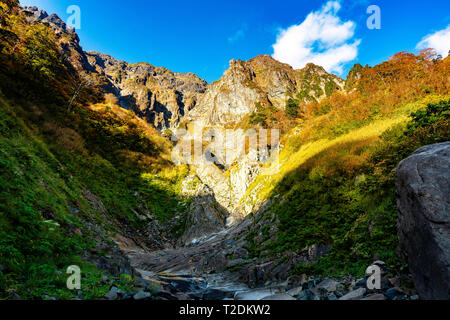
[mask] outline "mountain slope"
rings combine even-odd
[[[206,82],[192,73],[184,74],[172,72],[165,68],[158,68],[146,63],[130,64],[122,61],[118,61],[108,55],[92,52],[85,53],[91,65],[98,73],[104,75],[108,81],[107,90],[115,95],[118,99],[121,107],[135,111],[141,118],[145,119],[156,128],[160,130],[176,127],[185,114],[190,110],[195,107],[199,98],[206,90]]]
[[[154,128],[133,113],[109,102],[102,102],[102,88],[89,86],[80,91],[72,108],[68,108],[85,69],[80,70],[67,59],[59,38],[46,24],[30,23],[17,6],[3,9],[6,18],[1,28],[0,51],[0,145],[1,187],[0,232],[0,298],[19,297],[25,299],[67,299],[78,297],[86,299],[101,298],[114,285],[124,291],[141,290],[135,281],[134,273],[124,253],[113,240],[127,239],[137,247],[147,250],[158,249],[175,244],[179,236],[184,233],[185,210],[191,198],[181,195],[181,182],[190,171],[186,166],[174,167],[170,161],[171,144],[160,136]],[[74,264],[81,266],[83,286],[81,292],[68,290],[65,285],[67,267]]]
[[[303,69],[295,70],[288,65],[278,62],[268,55],[256,57],[248,61],[231,60],[229,68],[219,80],[211,84],[199,102],[197,107],[190,112],[188,117],[189,121],[198,121],[206,125],[235,125],[242,126],[242,120],[251,114],[260,110],[271,109],[273,114],[284,110],[286,101],[289,97],[296,97],[303,104],[331,95],[335,91],[342,90],[345,82],[336,76],[327,73],[323,68],[310,64]],[[270,124],[276,124],[277,119],[268,119]]]

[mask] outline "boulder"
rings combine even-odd
[[[399,211],[398,234],[400,244],[403,250],[419,294],[422,299],[450,299],[449,289],[450,285],[450,170],[450,141],[420,148],[409,157],[404,160],[398,165],[396,186],[397,190],[397,203]]]
[[[325,279],[317,285],[318,290],[319,289],[323,289],[329,292],[333,292],[336,291],[339,284],[337,281],[330,279]]]
[[[285,293],[287,293],[287,294],[293,297],[298,297],[301,293],[303,289],[302,287],[298,287],[291,289]]]
[[[372,295],[367,297],[361,300],[386,300],[386,297],[382,294],[374,294]]]
[[[136,294],[135,294],[133,298],[136,300],[147,300],[151,298],[151,294],[147,292],[141,291]]]
[[[205,236],[220,232],[225,228],[225,224],[226,210],[217,203],[214,193],[207,185],[204,184],[199,186],[192,201],[186,223],[187,229],[182,237],[181,241],[185,244],[189,244],[194,240],[198,240]]]
[[[110,291],[105,294],[104,297],[105,298],[109,300],[117,300],[119,297],[119,290],[118,292],[117,288],[113,287]]]
[[[267,289],[259,289],[251,290],[247,291],[237,292],[234,297],[234,300],[261,300],[267,297],[280,293],[276,291],[278,290],[273,290],[269,288],[265,288]]]
[[[277,294],[269,296],[268,296],[262,299],[263,300],[273,300],[277,301],[292,300],[297,300],[288,294],[280,293],[281,294]]]
[[[366,289],[364,288],[361,288],[357,289],[348,293],[339,299],[340,300],[356,300],[361,299],[366,292]]]

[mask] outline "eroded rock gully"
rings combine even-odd
[[[349,276],[338,279],[307,278],[306,276],[288,276],[288,271],[291,265],[273,261],[264,263],[257,259],[245,259],[248,253],[244,247],[245,243],[241,238],[248,228],[250,220],[243,221],[227,230],[200,239],[185,247],[175,248],[151,252],[147,252],[137,247],[129,246],[123,247],[131,262],[132,266],[140,276],[139,280],[142,290],[133,299],[182,300],[320,300],[410,300],[418,299],[415,290],[400,288],[399,284],[411,279],[394,276],[382,261],[373,262],[380,266],[383,271],[382,276],[382,288],[378,290],[367,290],[365,278],[355,279]],[[311,254],[317,254],[317,250]]]

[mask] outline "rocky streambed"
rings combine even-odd
[[[127,253],[131,263],[138,275],[137,293],[123,293],[114,288],[104,297],[108,299],[161,300],[415,300],[419,298],[415,290],[407,286],[412,283],[410,276],[394,276],[382,261],[373,262],[382,269],[381,290],[367,290],[366,279],[355,279],[349,276],[338,279],[320,278],[308,278],[304,276],[291,276],[283,281],[272,281],[256,286],[250,282],[243,281],[242,273],[226,267],[230,262],[219,259],[217,254],[226,250],[235,235],[239,233],[243,226],[238,226],[200,239],[185,247],[148,252],[136,247],[121,248]]]

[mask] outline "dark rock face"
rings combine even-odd
[[[91,67],[99,74],[105,76],[107,83],[106,92],[114,94],[118,99],[121,107],[135,111],[140,116],[159,130],[171,128],[176,128],[188,111],[195,107],[199,98],[206,91],[207,83],[192,73],[181,73],[173,72],[165,68],[155,66],[145,63],[130,64],[126,62],[117,60],[108,55],[96,52],[85,52]]]
[[[400,163],[397,170],[397,203],[399,210],[398,233],[400,243],[403,248],[418,291],[422,299],[450,299],[450,167],[450,141],[420,148],[412,155]]]
[[[225,229],[226,210],[223,208],[216,202],[213,191],[207,185],[202,185],[197,192],[190,209],[190,213],[186,224],[187,228],[180,241],[185,244],[189,244],[192,240],[201,238],[205,236],[219,232]]]

